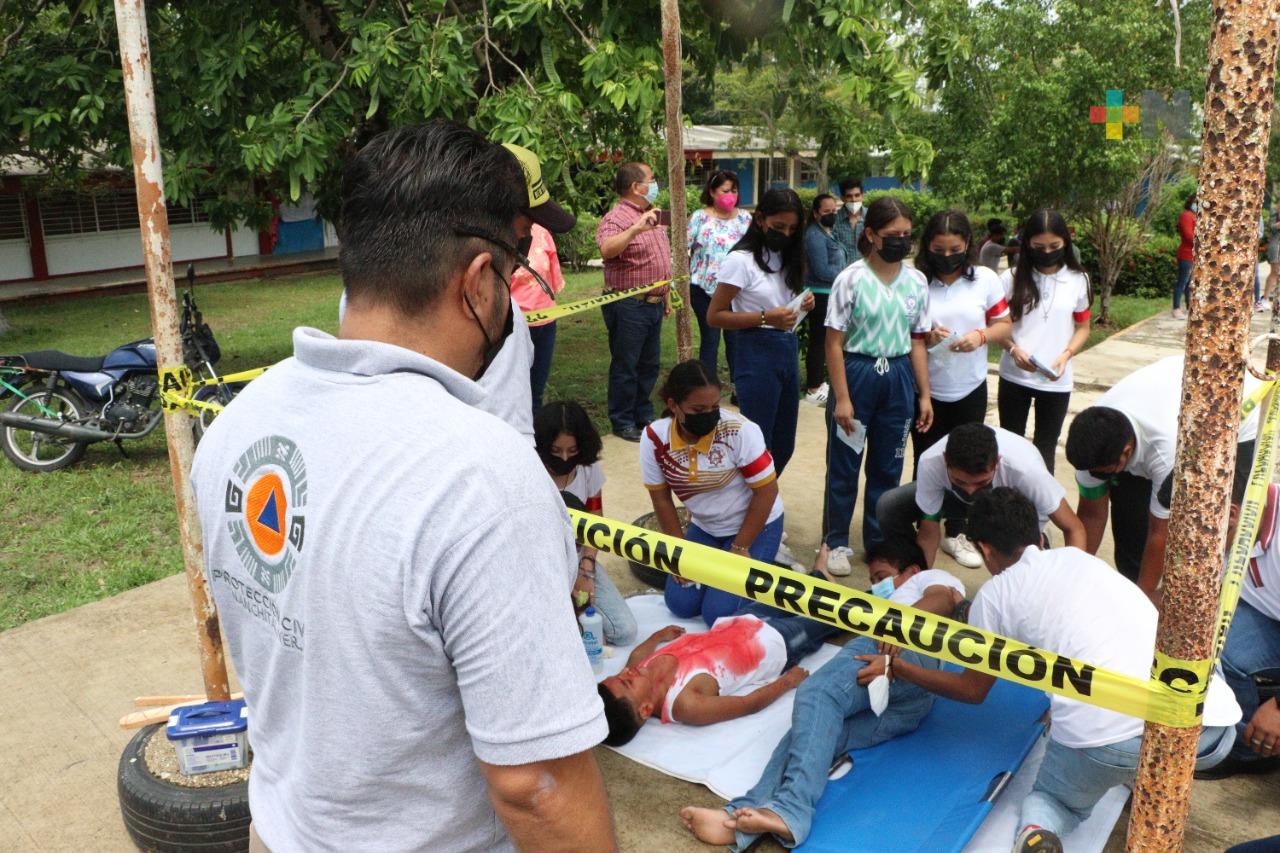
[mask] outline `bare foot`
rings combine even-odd
[[[726,825],[729,816],[724,810],[686,806],[679,811],[683,825],[699,840],[709,845],[724,846],[733,844],[735,840],[734,830]]]
[[[742,808],[735,813],[735,826],[736,830],[750,835],[770,833],[785,841],[794,841],[793,836],[788,826],[776,813],[769,809]]]

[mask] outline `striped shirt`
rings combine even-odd
[[[620,254],[603,262],[605,291],[622,290],[671,278],[671,251],[667,226],[658,226],[635,236]],[[599,247],[608,239],[626,231],[635,224],[646,211],[627,199],[621,199],[602,219],[596,233],[596,242]],[[648,292],[649,296],[664,296],[667,288],[661,288]]]
[[[730,536],[739,532],[754,490],[773,482],[776,478],[773,460],[758,426],[735,412],[721,409],[719,423],[714,431],[693,444],[686,443],[668,416],[645,427],[640,444],[641,473],[646,488],[652,491],[670,489],[689,510],[693,523],[712,536]],[[782,499],[776,498],[767,521],[776,520],[783,512]]]
[[[930,291],[922,273],[904,264],[893,282],[885,285],[863,259],[846,268],[834,281],[829,299],[825,326],[845,333],[845,351],[875,358],[882,357],[890,358],[906,355],[910,352],[912,339],[924,337],[929,328],[928,305]]]

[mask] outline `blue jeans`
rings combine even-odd
[[[800,382],[797,337],[791,333],[775,329],[754,328],[740,331],[736,343],[734,382],[741,413],[760,428],[773,458],[776,471],[780,476],[794,452],[798,419]]]
[[[653,420],[654,410],[651,395],[659,373],[660,347],[664,305],[660,303],[645,303],[631,296],[601,307],[608,336],[611,357],[608,378],[608,413],[614,432],[642,426]]]
[[[1180,308],[1182,299],[1189,296],[1188,290],[1192,275],[1192,262],[1179,259],[1177,262],[1177,279],[1173,293],[1173,307],[1175,311]]]
[[[709,626],[722,616],[734,615],[753,603],[748,599],[701,584],[680,585],[673,575],[666,579],[664,598],[666,605],[677,618],[692,618],[698,616]],[[776,520],[765,525],[748,550],[752,559],[771,563],[775,559],[783,531],[784,515],[780,515]],[[706,532],[691,522],[685,533],[685,540],[728,551],[737,534],[717,537]]]
[[[1280,850],[1280,835],[1274,836],[1240,844],[1229,848],[1225,853],[1275,853]]]
[[[1142,740],[1141,735],[1116,743],[1092,748],[1074,749],[1050,740],[1032,790],[1022,802],[1020,819],[1016,832],[1029,825],[1036,825],[1063,837],[1088,818],[1097,802],[1112,788],[1118,785],[1133,786]],[[1218,765],[1227,755],[1235,738],[1233,727],[1205,727],[1200,736],[1196,765],[1198,771]]]
[[[724,330],[708,325],[706,318],[711,298],[700,286],[691,285],[690,290],[691,304],[698,324],[699,334],[699,359],[707,368],[712,375],[718,376],[718,355],[719,345],[723,330],[724,348],[731,382],[734,376],[734,365],[736,332],[729,330]]]
[[[827,476],[824,500],[824,541],[832,548],[849,545],[849,531],[857,500],[860,471],[866,456],[866,505],[863,516],[863,548],[870,547],[883,541],[875,508],[884,493],[900,484],[907,438],[916,412],[916,385],[909,358],[905,356],[884,360],[877,369],[878,359],[855,354],[845,354],[846,377],[856,420],[865,425],[867,433],[863,453],[857,454],[834,434],[839,427],[834,421],[835,393],[829,396],[826,410],[827,428]]]
[[[791,729],[778,744],[758,782],[747,793],[724,806],[730,814],[743,807],[766,808],[778,814],[791,831],[793,841],[779,841],[789,847],[801,845],[808,836],[816,804],[826,784],[829,770],[835,758],[852,750],[869,747],[915,730],[933,705],[934,696],[919,687],[899,679],[892,682],[888,707],[879,718],[871,711],[866,688],[857,684],[857,673],[866,664],[855,657],[877,652],[877,641],[860,636],[847,643],[837,655],[798,687],[794,702]],[[938,661],[911,651],[903,651],[902,658],[920,666],[937,669]],[[737,832],[733,851],[745,850],[760,836]]]
[[[740,610],[737,615],[755,615],[775,629],[783,638],[787,651],[784,672],[798,664],[803,658],[817,651],[826,640],[843,632],[833,626],[781,610],[759,602],[752,602]]]
[[[529,327],[529,333],[534,349],[533,359],[530,370],[530,379],[533,410],[535,414],[542,407],[543,396],[550,373],[556,337],[556,320],[544,325]]]
[[[1237,739],[1231,754],[1231,758],[1246,761],[1256,760],[1261,757],[1250,748],[1244,737],[1245,730],[1259,707],[1259,696],[1257,688],[1252,679],[1253,675],[1268,670],[1280,669],[1280,621],[1273,620],[1241,599],[1231,623],[1221,657],[1223,675],[1235,695],[1243,713],[1242,720],[1236,725]]]
[[[602,617],[605,642],[611,645],[620,646],[630,645],[635,640],[638,629],[636,620],[625,600],[606,570],[597,561],[595,569],[595,588],[593,605]]]

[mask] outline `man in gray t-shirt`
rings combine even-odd
[[[204,535],[206,570],[249,707],[254,763],[248,786],[256,836],[275,853],[316,850],[607,850],[616,848],[602,777],[591,750],[607,733],[602,708],[569,604],[577,554],[562,503],[530,445],[512,427],[476,407],[485,393],[476,383],[511,330],[508,280],[515,263],[517,233],[534,217],[516,159],[459,124],[437,121],[376,136],[345,168],[340,262],[349,300],[340,339],[305,327],[294,332],[294,355],[250,385],[210,428],[196,455],[192,476]]]

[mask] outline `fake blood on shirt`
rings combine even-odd
[[[659,657],[670,656],[678,660],[675,676],[668,695],[677,696],[692,677],[702,673],[711,674],[720,684],[723,695],[726,681],[740,683],[749,679],[764,661],[766,650],[758,635],[766,624],[752,615],[719,619],[712,629],[704,633],[690,634],[680,637],[652,654],[639,664],[640,669]],[[663,700],[662,723],[673,722],[668,711],[673,703]]]

